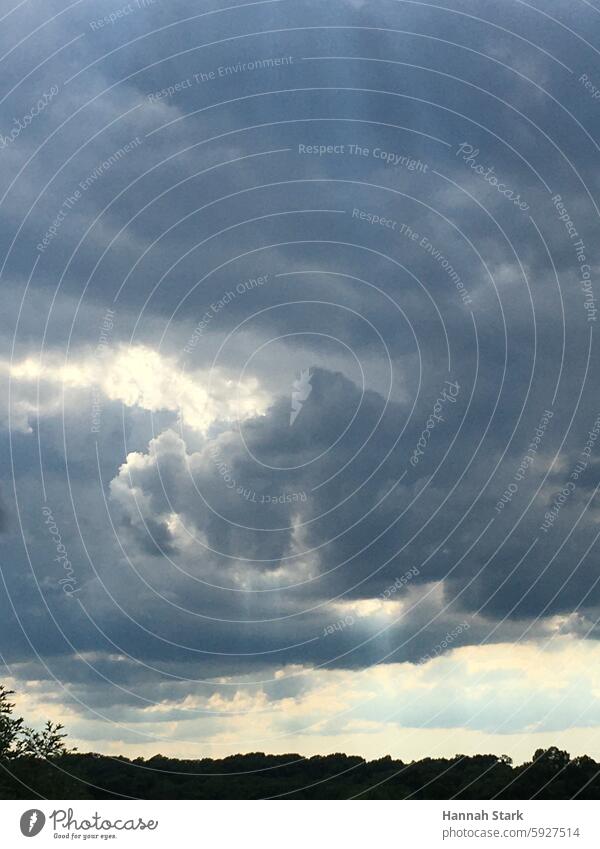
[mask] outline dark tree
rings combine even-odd
[[[47,721],[43,729],[39,732],[29,728],[23,728],[22,754],[46,760],[58,757],[67,753],[67,749],[64,742],[68,734],[62,733],[65,727],[61,724],[57,724]]]
[[[23,742],[22,738],[23,728],[23,719],[14,717],[13,712],[15,705],[10,701],[10,697],[14,695],[14,691],[8,690],[2,685],[0,685],[0,759],[6,760],[6,759],[18,757],[23,752]]]

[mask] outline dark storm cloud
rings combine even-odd
[[[167,408],[154,414],[105,400],[98,443],[89,436],[89,387],[63,412],[59,403],[11,441],[22,525],[0,525],[8,546],[2,639],[7,659],[30,663],[33,652],[16,620],[59,678],[74,682],[82,699],[104,707],[156,697],[155,684],[181,695],[191,685],[171,679],[272,673],[279,663],[352,667],[422,657],[463,616],[471,625],[462,642],[501,641],[544,632],[544,617],[580,610],[592,620],[600,601],[593,562],[597,520],[597,460],[590,459],[549,530],[539,530],[577,463],[598,414],[593,388],[599,357],[592,347],[574,247],[550,197],[559,192],[589,253],[597,243],[595,142],[598,106],[577,78],[594,67],[596,57],[563,29],[530,9],[464,2],[447,11],[395,4],[283,2],[212,15],[146,36],[148,30],[197,13],[188,2],[153,5],[100,29],[90,28],[90,8],[57,17],[45,34],[47,48],[86,34],[26,81],[2,104],[2,134],[56,80],[60,93],[1,153],[4,189],[33,155],[0,209],[3,257],[20,227],[2,278],[11,303],[2,320],[1,357],[9,358],[22,292],[35,259],[39,263],[19,315],[15,359],[38,356],[42,344],[75,362],[97,345],[102,316],[121,286],[111,347],[131,338],[183,359],[187,371],[209,367],[214,355],[235,381],[244,363],[274,394],[270,409],[235,426],[220,420],[203,434],[181,425]],[[334,604],[373,601],[414,565],[420,571],[397,596],[409,606],[382,624],[354,614],[353,625],[326,637],[326,628],[349,614]],[[62,567],[41,515],[41,465],[48,498],[77,576],[77,597],[67,598],[58,582]],[[293,55],[290,66],[196,82],[192,75],[269,56]],[[446,380],[460,384],[415,466],[409,463]],[[12,88],[39,59],[39,37],[16,54],[7,81]],[[303,369],[312,369],[311,392],[290,427],[292,385]],[[471,165],[491,169],[530,206],[523,212]],[[554,414],[531,463],[515,480],[546,408]],[[81,190],[44,252],[36,249],[68,199]],[[420,159],[428,168],[417,172],[385,161],[383,153]],[[9,45],[30,26],[25,7],[10,20]],[[147,95],[190,78],[190,87],[151,102]],[[299,145],[344,146],[344,153],[300,154]],[[568,23],[571,4],[552,2],[544,10]],[[190,354],[184,349],[207,311],[210,316]],[[590,11],[581,10],[590,41],[599,24]],[[18,408],[24,417],[35,400],[35,385]],[[470,163],[457,152],[462,142],[478,153]],[[104,688],[102,674],[134,693]],[[93,6],[94,19],[114,9],[109,2]],[[105,59],[103,53],[139,36],[143,37]],[[520,35],[555,55],[527,48]],[[460,277],[467,304],[447,266]],[[503,34],[474,18],[498,22]],[[137,137],[140,144],[110,160]],[[389,355],[394,370],[388,403]],[[263,275],[265,284],[242,288]]]

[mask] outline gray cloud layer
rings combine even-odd
[[[447,9],[400,4],[275,2],[213,12],[182,1],[129,10],[113,22],[109,3],[65,10],[60,2],[43,4],[48,23],[6,58],[5,97],[1,107],[0,239],[6,310],[0,318],[2,455],[7,459],[0,523],[6,550],[0,604],[2,655],[44,677],[38,654],[54,674],[98,705],[138,701],[160,684],[180,696],[192,680],[266,675],[290,664],[359,670],[379,662],[418,661],[460,621],[469,621],[462,645],[545,637],[552,621],[576,639],[596,638],[598,486],[595,315],[597,256],[597,101],[582,77],[600,83],[593,43],[598,17],[563,0],[535,9],[456,1]],[[28,3],[6,21],[5,50],[33,29]],[[237,397],[240,378],[258,407],[233,416],[225,400]],[[139,355],[139,376],[122,354],[129,348]],[[183,385],[187,395],[179,413],[171,398]],[[390,600],[385,590],[416,569]],[[327,627],[352,618],[328,638]]]

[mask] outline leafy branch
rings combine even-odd
[[[75,750],[68,750],[64,742],[67,736],[63,724],[47,721],[41,731],[37,731],[24,725],[23,718],[14,716],[15,704],[10,700],[15,692],[0,685],[0,761],[22,757],[33,757],[48,760],[70,753]]]

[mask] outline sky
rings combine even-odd
[[[600,757],[600,572],[598,568],[600,396],[598,392],[600,11],[585,0],[439,0],[257,0],[251,3],[179,0],[23,0],[0,13],[0,681],[16,690],[18,706],[29,722],[61,721],[78,749],[136,756],[216,757],[239,752],[345,753],[405,759],[491,752],[523,761],[542,745]]]

